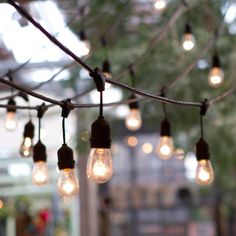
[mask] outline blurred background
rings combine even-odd
[[[50,182],[42,186],[34,186],[31,175],[33,164],[32,158],[21,158],[19,152],[23,137],[24,126],[31,116],[36,129],[34,134],[38,132],[37,111],[16,110],[18,127],[13,131],[6,130],[5,124],[7,111],[3,107],[0,111],[0,236],[140,236],[229,236],[236,235],[235,195],[236,189],[236,158],[234,94],[210,107],[204,119],[204,136],[208,143],[211,155],[211,161],[214,171],[214,182],[207,186],[199,186],[195,181],[197,163],[195,152],[195,146],[200,136],[199,109],[168,104],[164,110],[161,103],[149,99],[139,102],[142,125],[138,130],[130,131],[125,125],[125,120],[131,110],[126,103],[104,108],[104,115],[110,124],[112,141],[111,149],[114,172],[112,179],[104,184],[94,184],[87,178],[86,167],[90,149],[90,135],[91,125],[100,112],[98,108],[73,109],[66,123],[66,137],[68,145],[73,148],[76,164],[76,173],[79,179],[80,189],[79,195],[70,200],[61,198],[57,190],[58,173],[57,162],[57,151],[63,142],[61,127],[61,107],[55,106],[48,110],[42,120],[41,135],[42,141],[47,147],[47,160],[50,176]],[[92,0],[52,0],[38,1],[23,0],[18,2],[39,22],[60,41],[95,69],[96,65],[115,80],[148,92],[154,94],[159,94],[165,87],[166,97],[180,100],[201,102],[206,98],[211,99],[232,87],[235,83],[236,49],[236,1],[232,0]],[[99,103],[99,95],[88,73],[52,43],[5,1],[0,2],[0,76],[44,95],[59,100],[72,98],[73,102],[95,104]],[[169,160],[163,160],[157,153],[157,144],[160,139],[160,125],[166,114],[171,125],[174,151]],[[104,93],[104,104],[130,99],[131,93],[112,85]],[[212,68],[212,58],[216,53],[220,62],[222,83],[209,83],[209,73]],[[28,101],[19,93],[14,99],[17,105],[25,106],[30,105],[34,106],[42,104],[41,100],[29,96]],[[0,96],[1,104],[7,104],[8,96],[18,92],[0,83]],[[188,40],[187,48],[182,48],[186,32],[192,37]],[[105,61],[109,64],[110,70],[104,70]],[[33,142],[37,142],[36,134]]]

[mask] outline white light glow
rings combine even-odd
[[[195,175],[197,166],[197,163],[195,153],[191,152],[187,153],[185,160],[184,158],[185,174],[186,178],[190,180],[194,180],[195,179]]]
[[[228,8],[227,12],[226,12],[224,20],[226,21],[224,22],[231,24],[229,23],[233,23],[236,18],[236,3],[232,3]]]
[[[106,103],[118,102],[119,101],[122,99],[122,94],[121,90],[117,88],[111,87],[111,88],[104,91],[103,94],[103,102]],[[93,90],[90,94],[90,98],[92,103],[99,103],[100,99],[100,94],[97,90]]]
[[[10,164],[7,169],[8,172],[11,176],[16,177],[20,177],[29,176],[31,173],[31,169],[29,165],[24,163],[20,163],[16,164]]]

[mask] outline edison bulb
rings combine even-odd
[[[84,56],[88,55],[89,54],[91,49],[91,45],[89,41],[86,39],[84,40],[82,40],[81,43],[81,55]]]
[[[16,129],[18,124],[16,113],[13,111],[8,111],[6,115],[5,127],[8,131],[12,131]]]
[[[166,0],[156,0],[154,4],[154,7],[158,10],[164,10],[166,8],[167,2]]]
[[[211,68],[208,78],[209,85],[212,87],[216,88],[221,86],[224,80],[224,75],[223,70],[219,67],[214,67],[212,68]]]
[[[60,195],[65,198],[70,198],[78,194],[79,190],[79,186],[77,178],[75,174],[75,171],[76,170],[67,168],[68,169],[64,169],[60,170],[59,174],[58,185],[58,190]]]
[[[32,156],[33,152],[33,143],[31,138],[27,137],[25,137],[23,141],[21,146],[20,151],[21,156],[27,158]]]
[[[42,161],[37,161],[39,162],[35,162],[34,165],[32,173],[32,182],[36,185],[43,185],[47,183],[48,183],[49,179],[49,173],[46,162]]]
[[[185,33],[182,40],[182,46],[184,50],[189,51],[193,49],[195,45],[195,40],[194,36],[190,33]]]
[[[104,183],[110,180],[113,174],[113,167],[112,160],[111,156],[110,149],[98,148],[92,148],[90,152],[90,153],[87,165],[87,175],[90,180],[98,184]]]
[[[157,146],[157,152],[160,158],[165,160],[170,159],[174,151],[174,147],[172,137],[170,136],[161,136],[159,140],[159,142]]]
[[[130,111],[127,117],[126,116],[125,124],[127,128],[128,129],[132,131],[136,131],[137,130],[141,127],[142,123],[141,115],[139,109],[130,109]]]
[[[195,179],[198,184],[201,185],[208,185],[212,183],[214,179],[214,174],[212,166],[210,161],[208,160],[199,160],[198,163],[196,171],[196,175]]]

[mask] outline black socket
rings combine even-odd
[[[170,123],[166,117],[162,122],[161,125],[160,136],[169,136],[170,138],[171,134],[171,127]]]
[[[59,170],[66,169],[74,169],[75,165],[75,163],[73,155],[73,151],[69,146],[68,148],[67,144],[63,144],[61,148],[57,151],[58,159],[58,166]]]
[[[83,41],[87,40],[87,36],[84,30],[81,30],[79,33],[79,37],[81,41]]]
[[[190,24],[188,23],[186,23],[185,28],[185,33],[188,34],[192,34],[192,29]]]
[[[7,105],[12,106],[16,106],[16,101],[15,103],[14,99],[9,99],[8,103],[7,104]],[[14,107],[9,107],[11,108],[7,108],[7,112],[16,112],[16,108]]]
[[[34,126],[31,120],[25,125],[23,136],[24,136],[24,138],[28,137],[32,139],[33,139],[34,135]]]
[[[97,120],[92,124],[91,133],[91,137],[90,141],[91,145],[91,148],[105,148],[109,149],[111,146],[110,131],[110,127],[108,123],[104,118],[103,116],[99,116]]]
[[[102,66],[102,72],[105,73],[111,73],[111,68],[110,64],[108,60],[104,60]]]
[[[47,158],[46,150],[46,146],[40,141],[38,141],[38,142],[33,148],[33,160],[34,162],[38,162],[41,161],[46,162]]]
[[[212,59],[212,67],[216,67],[220,68],[221,66],[220,60],[217,54],[214,54],[213,58]]]
[[[208,145],[206,141],[201,137],[197,143],[196,146],[196,153],[197,161],[204,160],[208,160],[210,159],[210,155]]]
[[[139,109],[139,106],[137,101],[133,102],[132,101],[129,105],[130,109]],[[135,94],[132,94],[130,97],[130,99],[136,99],[137,98]]]

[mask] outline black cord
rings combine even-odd
[[[41,141],[41,118],[38,118],[38,140]]]
[[[103,91],[100,91],[100,115],[102,118],[103,114]]]
[[[63,117],[62,122],[62,126],[63,140],[63,144],[66,144],[66,139],[65,134],[66,136],[65,131],[66,133],[65,128],[65,117]]]
[[[164,111],[164,117],[167,118],[167,111],[165,103],[162,103],[163,113]]]
[[[204,116],[200,115],[200,122],[201,134],[201,138],[205,137],[204,136],[204,132],[203,123],[203,117]]]

